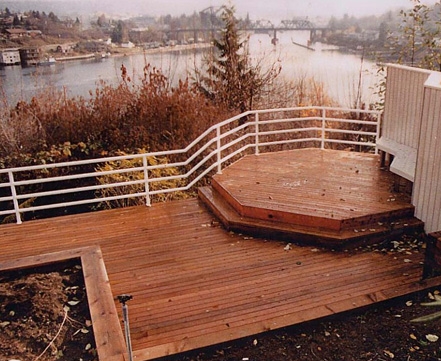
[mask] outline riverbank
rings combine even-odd
[[[142,47],[115,47],[111,48],[109,52],[101,53],[91,53],[57,57],[54,58],[56,62],[65,62],[79,60],[97,59],[98,60],[112,56],[113,57],[118,57],[145,54],[145,55],[174,53],[183,54],[189,52],[193,52],[202,51],[211,48],[213,44],[207,43],[197,43],[193,44],[187,44],[168,46],[160,46],[153,48],[146,49]]]
[[[141,54],[149,54],[172,53],[178,53],[191,52],[208,49],[212,47],[212,43],[196,43],[192,44],[187,44],[168,46],[161,46],[154,48],[150,48],[148,49],[141,47],[125,48],[127,47],[113,47],[110,51],[110,56],[125,56]]]

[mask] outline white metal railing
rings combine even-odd
[[[247,152],[257,154],[265,147],[269,151],[276,146],[300,143],[317,146],[323,149],[334,143],[350,146],[371,147],[377,153],[376,142],[379,136],[381,113],[377,111],[341,108],[312,106],[304,107],[248,111],[212,126],[199,136],[184,149],[119,156],[96,159],[4,169],[0,169],[0,217],[15,216],[17,223],[22,223],[22,213],[66,207],[89,205],[145,196],[145,205],[150,205],[152,196],[189,190],[212,171],[222,172],[222,166],[230,160],[241,156]],[[121,168],[104,170],[103,166],[111,164],[123,164]],[[116,195],[102,196],[108,189],[119,190]],[[352,135],[360,139],[339,139],[336,135],[344,136]],[[349,117],[360,118],[370,116],[369,120],[352,119]],[[36,199],[40,200],[45,199],[40,205],[34,205]],[[160,159],[159,163],[151,164],[153,159]],[[66,195],[74,199],[62,200]],[[81,180],[81,185],[70,185]],[[68,175],[56,175],[57,171]],[[124,166],[123,162],[129,162],[129,166]],[[349,129],[352,127],[361,128],[357,130]],[[41,190],[45,186],[51,190]],[[74,174],[68,169],[75,169]],[[172,182],[167,187],[163,184]]]

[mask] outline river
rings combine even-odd
[[[122,63],[127,69],[129,75],[136,80],[142,75],[144,66],[148,63],[158,68],[175,83],[178,79],[192,74],[195,68],[201,64],[202,51],[184,51],[148,53],[113,57],[97,60],[80,60],[68,62],[58,62],[53,65],[42,67],[32,67],[24,68],[17,66],[0,68],[0,87],[3,91],[8,104],[12,105],[22,99],[27,100],[50,85],[60,89],[64,89],[68,96],[81,96],[88,97],[90,91],[95,89],[99,82],[103,81],[109,84],[116,84],[120,79]],[[250,36],[249,48],[252,56],[258,59],[262,57],[271,62],[279,60],[282,67],[281,76],[288,80],[295,80],[301,77],[312,77],[323,84],[328,94],[343,106],[352,106],[360,85],[363,102],[369,104],[377,99],[374,89],[378,81],[376,74],[377,66],[373,62],[362,59],[359,55],[342,53],[334,51],[319,43],[312,46],[317,50],[312,51],[292,43],[295,42],[306,45],[310,32],[298,31],[286,31],[277,33],[279,41],[276,46],[272,45],[270,34],[254,34]]]

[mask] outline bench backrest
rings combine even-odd
[[[427,70],[420,69],[397,65],[388,65],[387,70],[386,88],[384,114],[381,132],[381,136],[400,144],[416,149],[418,148],[420,131],[424,92],[424,85],[431,72]]]

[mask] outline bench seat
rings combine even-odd
[[[377,141],[377,148],[380,150],[390,154],[395,157],[390,165],[390,171],[414,183],[416,166],[417,154],[417,149],[397,142],[388,138],[384,137],[380,137]]]

